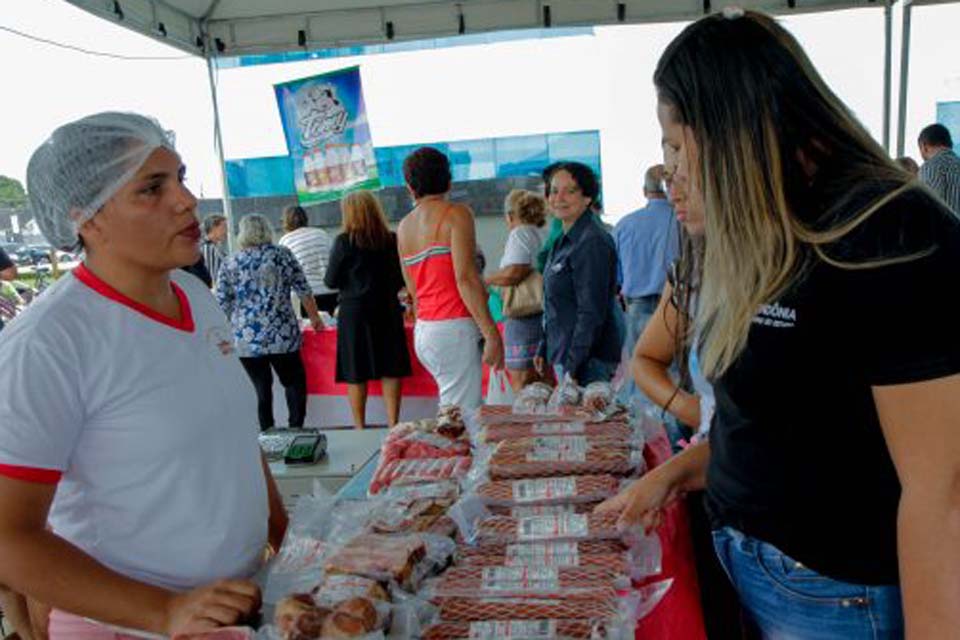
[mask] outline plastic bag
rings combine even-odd
[[[598,422],[591,423],[580,419],[569,421],[533,422],[509,422],[485,425],[480,432],[479,441],[488,444],[494,444],[504,440],[546,436],[581,435],[601,437],[626,441],[636,437],[636,431],[624,421]]]
[[[567,504],[581,502],[594,502],[608,498],[618,493],[622,482],[612,475],[589,475],[587,476],[567,476],[512,480],[492,480],[482,483],[475,488],[475,494],[487,505],[513,506],[515,505],[535,506]]]
[[[569,374],[566,374],[563,379],[553,391],[548,401],[547,406],[550,411],[559,412],[560,407],[575,407],[579,405],[582,397],[582,392],[580,388],[572,379]]]
[[[432,599],[446,597],[498,597],[598,599],[615,598],[619,590],[630,588],[630,579],[624,574],[602,567],[516,565],[512,566],[468,566],[451,568],[442,575],[429,581],[420,594]]]
[[[502,450],[498,448],[488,460],[488,473],[493,480],[503,480],[525,478],[542,478],[560,475],[579,475],[583,474],[598,475],[605,474],[622,476],[631,475],[638,475],[646,468],[642,450],[622,448],[597,448],[565,449],[535,448],[528,451],[506,448]]]
[[[561,514],[520,518],[493,515],[476,496],[468,496],[454,505],[447,514],[457,523],[464,540],[469,544],[479,544],[554,541],[565,541],[621,539],[624,533],[618,529],[618,513]]]
[[[547,384],[540,382],[535,382],[523,388],[517,396],[512,405],[512,413],[519,415],[530,414],[537,415],[553,413],[547,406],[553,392],[552,388]]]
[[[515,400],[515,395],[509,378],[509,374],[504,370],[495,370],[491,369],[490,373],[485,401],[488,405],[512,405]]]
[[[381,462],[374,474],[369,487],[369,493],[374,496],[385,488],[395,484],[411,484],[463,477],[469,471],[473,458],[465,456],[454,456],[440,459],[406,459]]]

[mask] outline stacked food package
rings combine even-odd
[[[470,443],[461,411],[456,407],[442,407],[436,419],[397,424],[391,429],[381,448],[380,459],[369,489],[371,495],[376,495],[387,487],[461,478],[469,471],[472,463]]]
[[[555,389],[539,384],[526,387],[512,407],[483,407],[471,429],[474,447],[474,466],[462,483],[465,495],[450,511],[462,531],[453,567],[425,583],[420,593],[438,608],[434,620],[422,631],[422,638],[437,640],[488,638],[606,638],[632,638],[638,611],[647,610],[670,583],[661,584],[661,589],[637,591],[635,581],[659,574],[659,539],[624,531],[618,525],[618,514],[593,514],[596,504],[618,493],[626,481],[644,471],[642,433],[615,403],[610,385],[592,385],[582,390],[568,381]]]
[[[400,424],[385,438],[367,500],[351,502],[319,497],[301,498],[282,548],[268,574],[264,600],[275,604],[271,634],[280,640],[319,640],[329,638],[517,639],[542,640],[549,638],[610,640],[632,638],[637,618],[656,604],[670,582],[660,582],[657,589],[637,589],[638,581],[660,573],[659,539],[620,530],[616,514],[595,514],[594,506],[619,492],[626,481],[644,471],[642,432],[613,401],[609,385],[592,385],[583,390],[567,383],[556,390],[534,385],[521,393],[514,407],[484,407],[474,416],[462,416],[456,408],[443,408],[436,419]]]

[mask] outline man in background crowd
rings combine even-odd
[[[918,142],[920,153],[924,161],[919,173],[920,180],[938,194],[942,200],[956,212],[960,213],[960,160],[953,150],[953,143],[949,130],[941,124],[933,124],[924,128],[919,135]]]
[[[226,241],[228,229],[226,217],[219,214],[209,214],[202,221],[203,238],[200,247],[203,260],[209,272],[214,287],[215,286],[221,265],[227,254],[226,247]]]
[[[643,187],[644,195],[647,200],[646,206],[627,215],[618,222],[613,233],[618,255],[620,289],[626,308],[626,339],[624,343],[625,358],[631,358],[636,343],[657,307],[670,265],[677,259],[679,247],[677,226],[673,211],[664,189],[664,165],[654,165],[645,171]],[[624,388],[624,401],[637,393],[635,385],[631,379]]]

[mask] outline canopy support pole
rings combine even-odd
[[[891,149],[891,127],[892,105],[892,51],[893,45],[892,41],[893,21],[891,0],[887,0],[884,7],[885,46],[884,51],[883,118],[882,136],[884,149],[889,153]]]
[[[910,53],[911,25],[912,4],[911,0],[905,0],[903,4],[901,43],[901,61],[899,103],[899,114],[897,144],[897,156],[903,156],[905,149],[905,138],[907,115],[908,75],[909,71]]]
[[[214,60],[212,56],[208,55],[207,59],[208,74],[214,117],[214,141],[220,167],[221,176],[223,212],[227,220],[228,230],[228,245],[231,252],[235,251],[235,229],[229,192],[222,137],[218,99],[218,95],[215,76]]]

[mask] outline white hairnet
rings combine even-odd
[[[51,245],[61,249],[74,249],[79,243],[78,228],[89,219],[125,184],[130,181],[154,150],[161,147],[174,150],[173,133],[165,131],[154,119],[131,113],[103,112],[60,126],[33,154],[27,167],[27,190],[33,214],[40,229]]]

